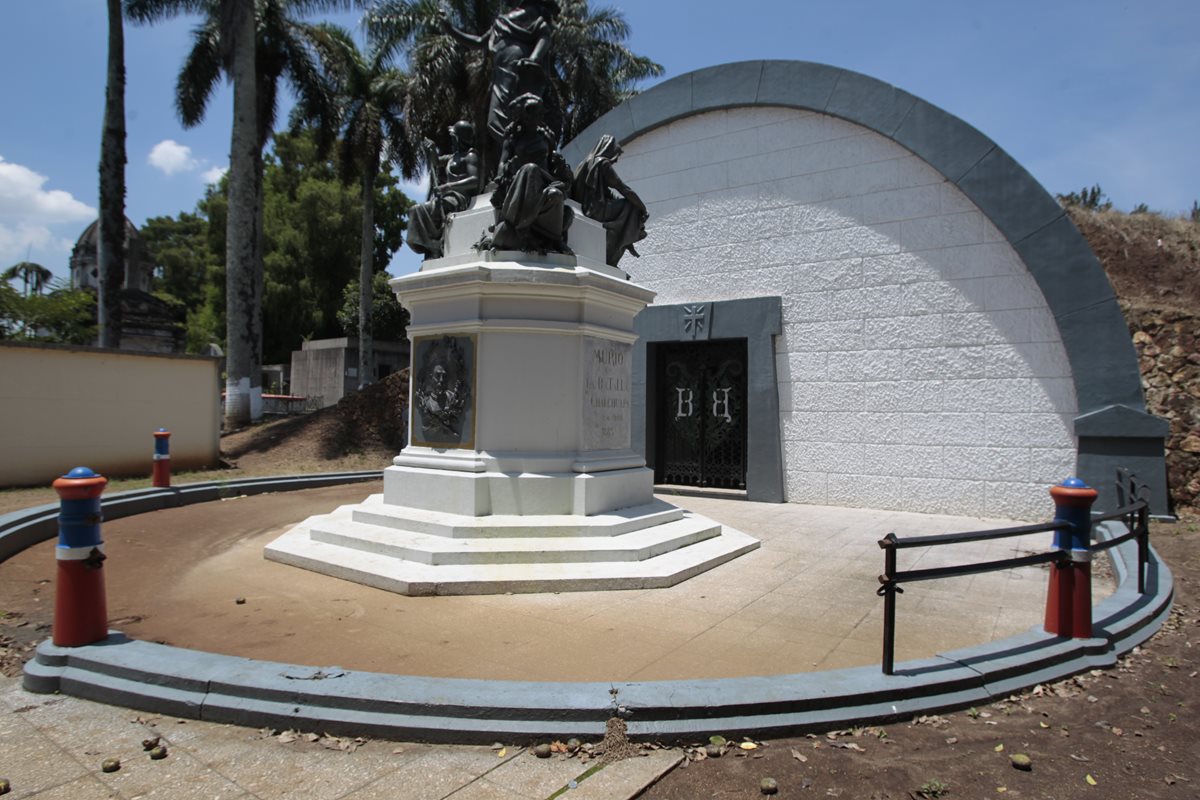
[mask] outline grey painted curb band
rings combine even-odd
[[[1174,587],[1171,573],[1152,550],[1145,595],[1136,594],[1136,543],[1131,541],[1110,550],[1120,586],[1115,593],[1094,607],[1094,637],[1083,641],[1050,636],[1038,627],[1011,638],[898,665],[895,675],[885,677],[877,666],[825,672],[759,677],[645,682],[581,683],[496,681],[394,675],[292,665],[207,653],[128,639],[115,630],[102,644],[63,649],[45,641],[25,667],[24,688],[37,693],[57,692],[141,710],[221,723],[439,742],[489,743],[499,739],[522,742],[545,736],[603,735],[607,718],[625,716],[632,736],[665,740],[690,740],[709,732],[779,734],[896,721],[1002,697],[1023,688],[1114,663],[1118,656],[1149,638],[1168,616]],[[1106,523],[1096,528],[1099,538],[1111,538],[1125,529],[1117,523]],[[900,603],[900,635],[907,614]]]
[[[108,521],[161,509],[178,507],[230,497],[317,488],[380,479],[383,473],[379,470],[269,477],[193,483],[165,488],[148,488],[110,494],[101,497],[103,518]],[[59,503],[50,503],[0,516],[0,564],[32,545],[55,537],[58,532]]]
[[[959,118],[892,85],[860,73],[814,62],[765,60],[723,64],[680,75],[656,85],[613,108],[561,150],[570,164],[578,163],[603,134],[612,134],[622,145],[669,123],[703,113],[742,107],[787,107],[833,115],[873,131],[910,150],[954,184],[987,216],[1020,257],[1038,285],[1057,324],[1070,366],[1081,417],[1113,407],[1146,419],[1148,428],[1161,421],[1164,433],[1115,444],[1110,439],[1125,437],[1119,426],[1090,424],[1090,433],[1080,432],[1079,474],[1092,486],[1102,487],[1097,509],[1116,508],[1114,492],[1108,488],[1116,466],[1131,468],[1151,487],[1152,512],[1168,514],[1166,470],[1162,450],[1166,422],[1147,415],[1136,351],[1107,275],[1085,240],[1059,203],[1014,159],[987,136]]]

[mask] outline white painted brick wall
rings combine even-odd
[[[705,113],[657,129],[629,143],[617,169],[650,205],[649,237],[638,247],[644,258],[622,260],[633,279],[657,291],[659,304],[782,295],[785,332],[776,342],[787,498],[792,502],[1034,519],[1049,517],[1048,486],[1072,473],[1076,454],[1071,422],[1077,408],[1069,366],[1056,325],[1037,286],[1018,256],[984,215],[937,171],[891,140],[834,117],[780,108],[754,108]]]

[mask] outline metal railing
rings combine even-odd
[[[876,594],[884,598],[882,672],[888,675],[894,674],[896,611],[896,597],[905,592],[899,584],[964,576],[1044,564],[1053,564],[1060,569],[1071,561],[1070,553],[1062,548],[1025,556],[935,568],[897,570],[897,550],[946,545],[1014,537],[1035,533],[1065,531],[1073,527],[1069,522],[1057,519],[1050,522],[988,530],[900,538],[891,532],[877,542],[885,555],[884,573],[879,576],[880,586]],[[1118,496],[1121,507],[1114,511],[1091,518],[1091,524],[1124,518],[1130,533],[1102,542],[1089,542],[1090,552],[1107,550],[1135,538],[1138,543],[1138,592],[1145,593],[1145,576],[1149,550],[1149,490],[1126,470],[1119,469],[1117,475]]]

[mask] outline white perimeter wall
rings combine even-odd
[[[215,466],[219,459],[219,372],[217,359],[53,346],[0,344],[0,473],[0,487],[19,485],[46,485],[75,466],[87,466],[109,477],[150,475],[153,463],[154,431],[163,426],[171,432],[170,449],[173,471]]]
[[[823,114],[778,108],[743,108],[695,115],[630,141],[617,169],[650,206],[649,238],[637,246],[643,257],[621,260],[636,281],[658,292],[657,304],[776,295],[783,297],[784,334],[776,343],[787,499],[791,502],[1033,519],[1051,516],[1047,487],[1074,473],[1076,400],[1068,363],[1056,325],[1036,284],[1016,253],[974,204],[934,169],[898,144],[864,128]]]

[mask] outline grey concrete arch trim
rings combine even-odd
[[[735,107],[782,106],[834,115],[883,135],[910,150],[955,184],[988,217],[1022,259],[1039,286],[1056,321],[1072,370],[1081,415],[1114,405],[1146,413],[1136,355],[1116,298],[1102,266],[1056,200],[1017,162],[989,138],[959,118],[890,84],[850,70],[807,61],[749,61],[720,65],[680,75],[655,86],[612,109],[562,149],[569,162],[577,164],[604,132],[626,143],[657,128],[690,116]]]

